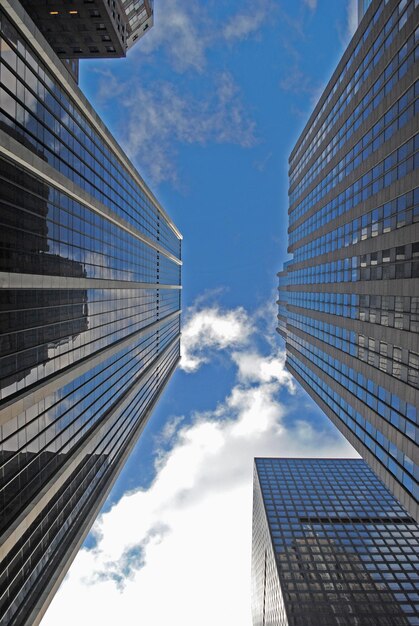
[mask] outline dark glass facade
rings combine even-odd
[[[9,625],[38,624],[147,420],[159,396],[179,361],[181,240],[180,233],[93,110],[58,57],[49,48],[39,32],[33,38],[33,24],[19,3],[9,1],[0,8],[0,439],[0,623]]]
[[[153,0],[55,0],[51,2],[44,0],[20,0],[23,6],[33,20],[37,27],[59,57],[65,59],[96,58],[108,58],[125,56],[127,51],[153,24]],[[13,5],[16,0],[7,0]]]
[[[362,18],[354,36],[291,154],[289,174],[289,252],[293,257],[279,274],[278,331],[286,340],[288,368],[412,515],[418,521],[419,475],[419,194],[417,169],[419,161],[418,111],[419,107],[418,54],[418,0],[373,0],[359,3]]]
[[[252,609],[254,626],[415,626],[419,625],[419,601],[418,588],[419,526],[361,459],[277,459],[259,458],[255,460],[254,481],[252,562]]]

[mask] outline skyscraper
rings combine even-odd
[[[359,26],[291,154],[289,200],[289,251],[293,257],[279,274],[278,331],[286,339],[287,367],[416,520],[418,520],[419,434],[418,423],[419,401],[419,194],[417,174],[419,139],[417,132],[418,86],[417,35],[419,8],[413,0],[374,0],[362,3],[365,12]]]
[[[419,579],[417,568],[419,553],[419,526],[361,459],[277,459],[259,458],[255,460],[254,479],[252,565],[252,604],[253,626],[351,626],[413,626],[419,624],[419,602],[417,594]]]
[[[70,564],[179,360],[181,235],[78,88],[63,62],[58,58],[17,0],[5,0],[0,7],[0,286],[0,562],[0,624],[37,625]]]
[[[21,0],[21,3],[52,48],[60,58],[69,59],[115,57],[125,56],[128,49],[138,41],[148,30],[153,24],[153,0],[70,0],[56,0],[52,3],[44,0]]]

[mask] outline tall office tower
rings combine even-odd
[[[70,59],[116,57],[124,57],[128,49],[138,41],[153,24],[153,0],[56,0],[52,2],[48,0],[20,0],[23,6],[57,55],[61,58]],[[14,0],[6,0],[6,3],[14,4]]]
[[[419,196],[417,167],[419,142],[417,109],[419,96],[417,41],[419,8],[417,0],[373,0],[312,114],[290,157],[289,222],[289,251],[293,257],[279,274],[278,331],[286,339],[287,367],[416,520],[419,516],[418,500],[419,386]]]
[[[279,459],[255,458],[252,545],[252,604],[253,626],[414,626],[419,624],[419,608],[418,591],[419,526],[361,459]]]
[[[80,91],[67,70],[17,1],[3,0],[0,10],[0,437],[0,624],[11,625],[37,625],[179,360],[181,235]]]

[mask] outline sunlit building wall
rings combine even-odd
[[[419,526],[361,459],[282,459],[255,458],[252,545],[252,604],[253,626],[404,626],[414,626],[419,620],[418,582],[417,563],[419,552]]]
[[[291,154],[289,165],[289,252],[293,257],[279,274],[278,331],[286,339],[287,367],[416,520],[419,519],[418,497],[419,457],[419,278],[418,99],[418,2],[413,0],[372,0],[359,26]]]
[[[38,624],[179,360],[181,241],[180,233],[89,104],[65,68],[18,2],[6,1],[0,8],[0,491],[0,623],[10,626]]]

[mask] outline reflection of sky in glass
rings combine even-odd
[[[24,325],[16,337],[22,352],[13,366],[16,370],[15,377],[9,363],[10,374],[3,359],[3,385],[2,396],[6,397],[47,376],[84,358],[126,335],[137,332],[143,325],[179,309],[179,296],[175,291],[130,289],[129,281],[159,283],[179,284],[180,277],[179,266],[107,220],[55,190],[27,175],[25,179],[31,192],[22,189],[15,183],[6,183],[4,189],[5,195],[31,211],[23,210],[17,227],[8,229],[7,235],[13,242],[25,237],[25,246],[14,246],[9,269],[13,270],[13,264],[29,273],[67,276],[77,278],[115,280],[125,281],[127,288],[94,290],[72,289],[71,302],[66,291],[61,301],[57,304],[57,292],[50,292],[51,306],[46,302],[35,312],[35,292],[27,292],[27,302],[21,304],[31,309],[30,331]],[[64,305],[73,308],[66,313]],[[14,322],[9,322],[9,328],[14,328]],[[17,350],[12,345],[9,352]]]
[[[10,79],[6,85],[14,95],[16,101],[5,94],[4,106],[11,118],[16,121],[16,131],[38,150],[42,147],[44,156],[50,164],[97,199],[107,205],[130,224],[175,254],[179,255],[179,242],[178,237],[156,208],[148,195],[140,186],[137,181],[115,157],[85,117],[81,114],[58,84],[53,80],[44,64],[34,57],[14,27],[5,21],[4,29],[10,42],[3,42],[2,56],[7,64],[4,69],[10,73]],[[26,88],[9,70],[17,70],[17,56],[13,48],[18,45],[25,58],[19,60],[23,67],[19,73],[27,82],[31,89]],[[23,118],[18,116],[23,112]]]
[[[71,452],[71,446],[85,434],[89,437],[78,453],[78,464],[59,499],[47,515],[45,522],[32,532],[38,543],[41,538],[39,532],[48,540],[48,517],[55,524],[64,514],[65,524],[59,528],[49,545],[49,550],[41,557],[44,566],[53,555],[52,550],[64,533],[70,532],[71,524],[96,488],[105,477],[124,449],[133,433],[147,417],[146,410],[152,403],[156,393],[177,362],[179,351],[178,341],[172,341],[167,345],[172,345],[164,356],[164,346],[160,352],[164,357],[156,360],[162,363],[157,368],[151,364],[141,380],[141,384],[136,384],[136,375],[134,371],[125,373],[123,383],[128,389],[128,395],[118,394],[124,401],[115,404],[116,392],[115,388],[110,387],[103,371],[99,372],[96,380],[90,377],[81,398],[81,387],[77,387],[73,393],[73,402],[79,396],[75,406],[77,412],[85,408],[86,421],[79,415],[72,423],[64,424],[70,419],[68,410],[61,423],[57,421],[45,430],[55,434],[55,440],[44,448],[42,470],[45,479],[50,471],[54,470],[63,463],[65,453]],[[26,464],[25,473],[29,478],[33,479],[38,466],[35,454],[28,456],[34,458],[34,468],[29,467],[27,452],[25,456]],[[29,482],[27,490],[18,483],[16,498],[22,499],[28,497],[31,486]],[[26,574],[20,593],[24,594],[30,581]],[[28,538],[19,555],[30,548],[32,539]],[[66,401],[72,396],[71,391],[64,399],[62,408],[66,408]],[[94,405],[102,412],[91,416]],[[58,424],[65,429],[60,434],[56,433]],[[73,440],[65,444],[65,438],[73,434]],[[10,500],[11,482],[8,483],[8,495]],[[37,441],[46,441],[42,434]],[[92,427],[97,420],[97,428]],[[81,381],[74,381],[73,386]],[[48,454],[52,449],[55,454]],[[90,423],[86,420],[90,415]],[[7,517],[2,520],[7,523]],[[62,447],[57,449],[59,443]]]
[[[27,385],[38,381],[96,352],[129,335],[137,332],[146,325],[155,322],[157,314],[161,319],[178,309],[178,292],[160,290],[158,300],[156,290],[132,290],[128,289],[76,290],[79,297],[77,304],[72,305],[75,317],[71,320],[60,322],[60,315],[53,309],[40,309],[37,321],[41,328],[46,323],[48,327],[40,338],[48,341],[40,359],[39,347],[33,361],[30,371],[23,369],[19,379],[2,388],[2,396],[6,397]],[[19,335],[22,345],[29,343],[25,338],[29,332],[22,329]],[[53,294],[56,303],[57,290]],[[53,335],[55,340],[48,340]],[[36,366],[37,360],[41,362]],[[159,309],[155,308],[159,303]],[[19,360],[16,366],[19,368]]]
[[[121,159],[112,141],[96,131],[87,117],[81,112],[2,13],[1,22],[2,127],[30,153],[36,176],[1,159],[2,193],[2,228],[0,232],[1,271],[10,274],[9,289],[2,292],[0,319],[9,333],[0,336],[0,368],[3,375],[0,414],[0,486],[1,530],[16,522],[13,537],[9,537],[3,567],[7,574],[0,602],[0,621],[9,624],[48,566],[55,571],[77,538],[102,498],[127,450],[141,431],[159,394],[179,360],[180,256],[181,236],[131,166]],[[48,180],[66,180],[50,173],[49,165],[75,185],[68,185],[76,200],[50,185]]]

